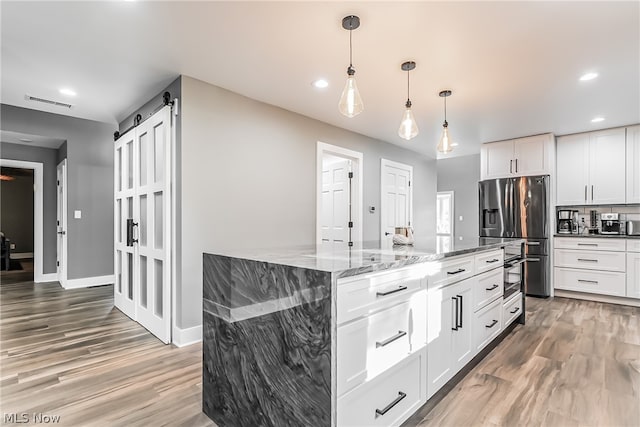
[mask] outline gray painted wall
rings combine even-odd
[[[116,125],[59,115],[2,104],[0,108],[3,130],[48,136],[67,140],[68,178],[68,210],[69,214],[67,234],[68,238],[68,279],[109,275],[113,274],[113,134]],[[74,210],[82,210],[82,219],[73,219]],[[55,165],[52,178],[55,184]],[[44,272],[52,272],[47,267]],[[57,158],[54,151],[54,163]]]
[[[27,172],[31,172],[28,176],[22,175],[14,175],[14,181],[0,181],[0,204],[1,208],[0,217],[0,229],[15,247],[12,249],[12,253],[33,253],[34,249],[34,180],[33,171],[27,169]]]
[[[56,182],[57,150],[46,148],[7,143],[3,142],[0,145],[0,157],[4,159],[18,160],[42,163],[43,167],[43,270],[44,274],[56,272],[57,249],[56,219]],[[5,127],[4,105],[2,111],[3,129],[12,130]]]
[[[182,299],[177,302],[178,327],[185,328],[201,324],[202,276],[202,252],[234,248],[253,248],[309,244],[315,244],[316,193],[316,142],[321,141],[364,153],[364,240],[379,240],[380,172],[380,158],[411,164],[414,168],[414,221],[417,241],[435,235],[436,161],[390,144],[332,126],[286,110],[259,102],[195,79],[182,76],[182,178],[180,184],[182,195],[182,264],[177,286]],[[366,206],[376,206],[377,212],[373,215],[368,213]]]
[[[479,234],[478,182],[480,179],[480,154],[475,155],[464,156],[447,159],[439,159],[437,162],[437,191],[454,191],[454,214],[455,218],[454,233],[457,238],[472,239],[477,238]],[[463,221],[458,220],[461,215],[463,217]]]

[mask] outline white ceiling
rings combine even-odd
[[[0,130],[0,141],[2,142],[15,144],[35,146],[53,149],[58,149],[65,141],[64,139],[54,138],[46,136],[36,135],[10,131]]]
[[[451,136],[459,145],[452,155],[477,153],[482,142],[548,132],[564,134],[640,122],[640,2],[267,2],[1,2],[2,11],[2,103],[116,123],[182,73],[286,109],[433,156],[443,121],[443,104],[437,93],[445,88],[454,91],[447,104]],[[366,109],[353,120],[339,115],[336,105],[345,81],[348,62],[348,32],[340,28],[343,15],[359,14],[362,24],[353,34],[355,75]],[[418,62],[411,76],[411,96],[421,135],[408,143],[396,135],[406,96],[406,76],[399,64],[408,59]],[[26,94],[74,103],[71,109],[35,104],[24,99]],[[331,83],[324,91],[313,88],[310,83],[321,76]],[[591,70],[600,74],[596,80],[580,83],[577,78]],[[60,87],[71,87],[79,94],[72,99],[57,93]],[[594,125],[589,121],[599,115],[607,119]]]

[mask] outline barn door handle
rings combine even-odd
[[[138,223],[136,223],[131,219],[127,219],[127,235],[126,237],[127,241],[126,245],[129,247],[133,246],[133,244],[138,242],[138,239],[135,239],[134,236],[133,228],[138,226]]]

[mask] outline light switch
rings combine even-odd
[[[75,210],[74,213],[74,218],[77,219],[81,219],[82,213],[81,215],[81,210]]]

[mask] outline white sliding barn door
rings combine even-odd
[[[116,284],[114,288],[114,298],[116,307],[138,322],[165,343],[171,341],[171,199],[171,109],[168,105],[139,125],[116,142]],[[125,190],[118,191],[120,181],[120,172]],[[119,149],[123,151],[123,160],[119,163]]]
[[[382,159],[381,166],[381,246],[389,248],[393,245],[393,237],[396,227],[408,227],[412,225],[412,189],[411,187],[413,166],[407,165]]]
[[[344,160],[323,163],[322,178],[322,216],[321,220],[322,238],[322,244],[339,248],[347,248],[352,240],[351,235],[351,228],[348,226],[351,221],[351,161],[344,158]]]

